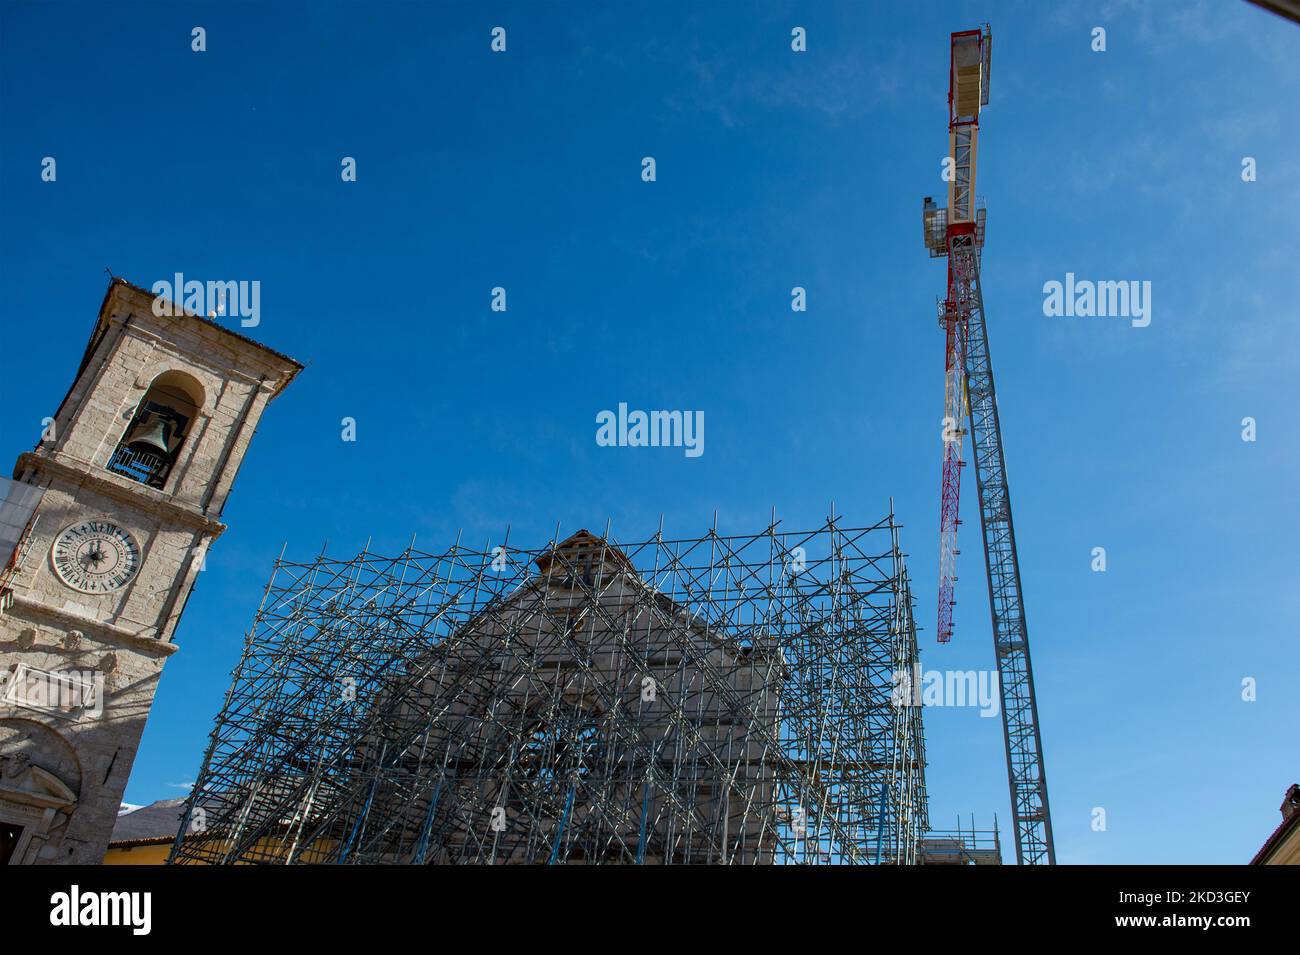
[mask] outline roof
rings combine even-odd
[[[1300,0],[1248,0],[1253,4],[1284,18],[1300,23]]]
[[[1293,833],[1300,829],[1300,784],[1292,784],[1286,792],[1280,810],[1283,816],[1282,821],[1251,860],[1250,865],[1261,865],[1281,843]]]
[[[293,371],[281,386],[280,390],[303,368],[303,364],[289,356],[202,315],[189,311],[177,304],[176,313],[217,330],[224,334],[267,353],[292,366]],[[160,297],[156,293],[115,276],[110,282],[100,309],[96,325],[96,332],[91,338],[91,342],[88,347],[87,360],[100,330],[106,322],[104,311],[114,288],[119,286],[155,300]]]
[[[158,801],[146,806],[119,813],[110,840],[110,846],[137,845],[146,843],[169,842],[175,839],[180,826],[186,799],[182,797]]]
[[[565,540],[538,557],[535,562],[540,572],[546,573],[557,556],[562,556],[564,560],[570,563],[576,562],[580,558],[599,553],[603,562],[607,562],[633,573],[637,573],[631,562],[622,551],[602,538],[593,534],[585,529],[580,529]]]

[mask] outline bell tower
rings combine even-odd
[[[19,456],[12,481],[0,481],[0,645],[0,864],[98,864],[104,855],[164,663],[175,650],[174,633],[209,546],[225,529],[220,515],[263,410],[301,370],[301,364],[199,315],[155,305],[156,295],[116,278],[109,287],[75,379],[35,450]]]

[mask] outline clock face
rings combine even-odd
[[[107,521],[85,521],[67,528],[55,540],[51,556],[57,575],[66,585],[86,593],[104,593],[116,590],[133,578],[140,566],[140,550],[133,537],[126,531]]]

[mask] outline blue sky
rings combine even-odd
[[[224,516],[229,523],[188,606],[126,794],[136,804],[178,795],[194,775],[273,558],[331,552],[448,545],[458,532],[533,546],[583,525],[640,540],[663,522],[673,535],[761,529],[774,505],[790,526],[820,524],[832,500],[848,523],[874,523],[894,500],[916,585],[926,668],[983,669],[994,665],[972,472],[968,469],[954,643],[934,644],[944,343],[933,316],[945,272],[921,245],[920,199],[943,194],[948,33],[989,21],[995,34],[990,104],[983,118],[978,188],[990,211],[983,280],[1022,565],[1059,862],[1246,862],[1276,824],[1283,790],[1300,776],[1294,713],[1297,659],[1295,376],[1300,188],[1294,105],[1300,82],[1300,28],[1243,3],[366,4],[4,3],[0,10],[0,271],[7,297],[0,371],[6,384],[0,455],[30,449],[73,375],[107,280],[104,267],[142,286],[173,275],[261,281],[262,322],[252,335],[310,365],[264,418]],[[953,707],[926,711],[934,824],[998,816],[1012,858],[1001,721]],[[596,447],[595,414],[618,406],[703,410],[706,452]],[[1152,282],[1152,322],[1043,316],[1043,284],[1066,277]],[[507,28],[507,53],[490,52],[490,29]],[[807,28],[808,52],[790,51],[791,27]],[[340,181],[341,157],[357,158],[358,182]],[[207,53],[190,51],[191,27],[207,28]],[[489,310],[492,287],[507,288],[508,312]],[[58,182],[41,182],[42,157],[57,158]],[[807,288],[808,312],[790,311],[794,285]],[[358,420],[357,442],[340,441],[342,417]],[[1258,702],[1241,701],[1242,678],[1258,679]],[[656,157],[657,182],[641,181],[641,157]],[[1092,27],[1107,29],[1107,51],[1090,50]],[[1090,571],[1095,546],[1107,548],[1107,572]],[[1244,416],[1257,419],[1258,440],[1240,439]],[[1257,160],[1258,181],[1241,180],[1245,156]],[[1106,809],[1107,831],[1092,831],[1093,807]]]

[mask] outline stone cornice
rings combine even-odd
[[[84,464],[76,466],[64,462],[59,453],[48,455],[35,452],[24,452],[18,459],[15,473],[20,474],[28,468],[58,479],[63,483],[87,488],[98,493],[161,515],[168,521],[209,535],[213,540],[226,530],[226,525],[204,513],[195,505],[178,501],[164,492],[114,475],[109,472],[87,471]]]
[[[13,608],[23,610],[23,616],[52,618],[73,628],[89,632],[109,642],[124,643],[138,649],[154,652],[166,657],[177,651],[179,645],[151,636],[145,636],[120,626],[54,606],[13,593]]]

